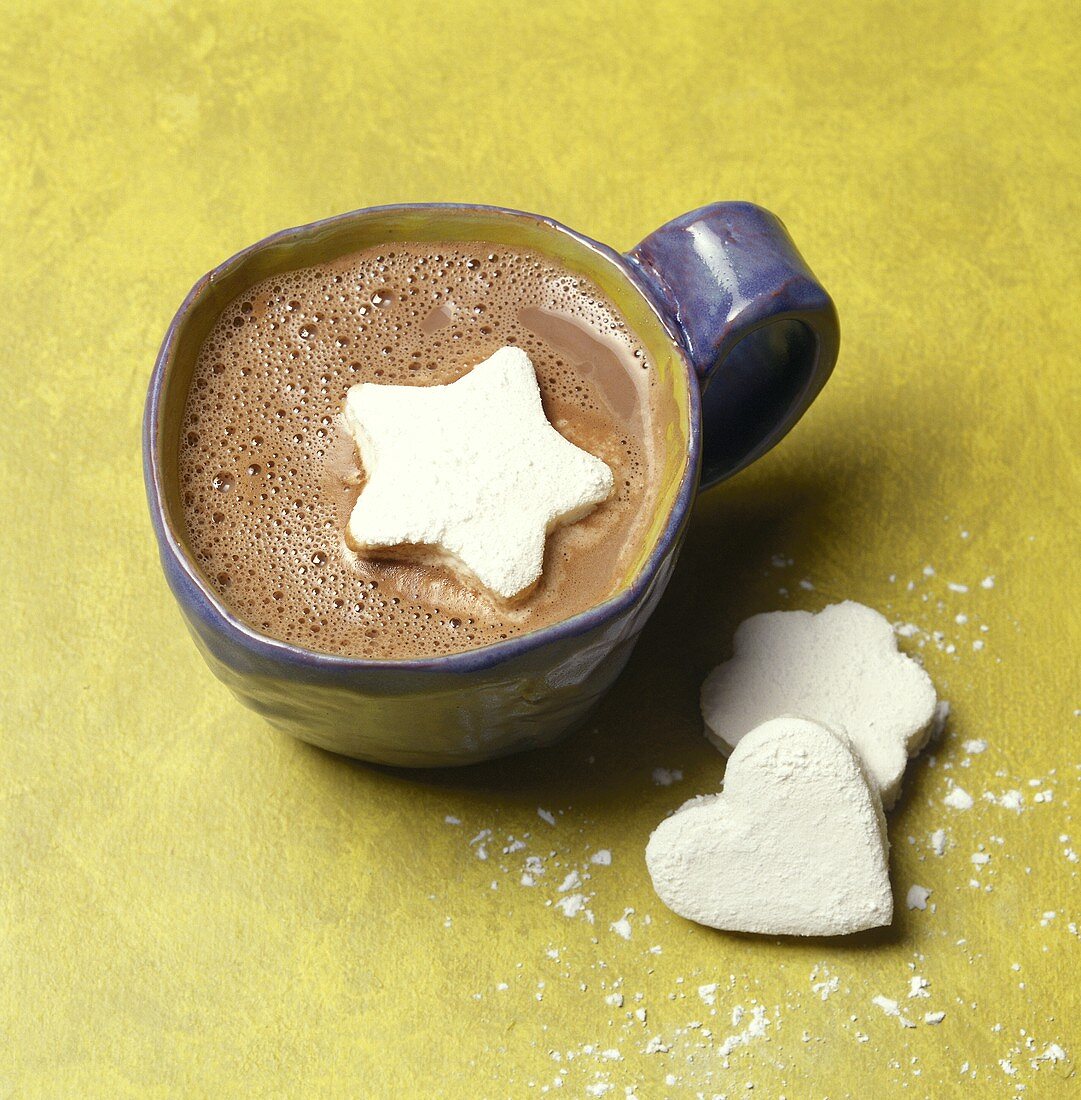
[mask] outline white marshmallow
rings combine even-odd
[[[891,923],[893,903],[888,874],[888,841],[881,806],[855,752],[845,739],[816,723],[788,715],[765,723],[740,740],[727,764],[723,793],[692,798],[657,828],[646,845],[646,863],[660,900],[681,916],[722,930],[807,936],[844,934]]]
[[[523,350],[506,346],[452,384],[430,387],[362,384],[349,389],[344,414],[357,442],[367,479],[349,519],[346,538],[359,551],[402,550],[402,556],[420,556],[475,581],[504,600],[524,594],[541,576],[546,534],[555,527],[581,518],[610,495],[615,480],[607,464],[567,441],[545,418],[533,365]]]
[[[929,675],[913,660],[899,652],[890,622],[873,610],[850,600],[813,614],[803,611],[765,613],[748,618],[735,633],[733,658],[713,670],[702,686],[701,705],[709,739],[720,749],[736,747],[741,738],[760,723],[781,714],[797,714],[847,734],[888,809],[896,801],[907,758],[922,749],[931,730],[937,697]]]

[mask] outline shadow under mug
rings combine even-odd
[[[148,499],[164,571],[195,642],[214,674],[243,702],[280,730],[338,753],[385,764],[423,766],[464,764],[554,742],[577,725],[619,675],[672,574],[696,492],[739,471],[774,445],[801,416],[828,378],[838,353],[839,331],[834,304],[803,261],[779,219],[751,203],[716,203],[664,224],[625,256],[548,218],[496,207],[449,204],[399,205],[364,209],[276,234],[239,253],[198,281],[178,311],[165,336],[151,380],[144,419],[143,456]],[[512,639],[461,653],[412,660],[378,661],[323,654],[270,638],[231,614],[204,579],[186,547],[178,471],[179,439],[185,400],[201,345],[226,304],[264,278],[393,241],[474,241],[534,249],[595,283],[618,308],[646,351],[671,410],[653,523],[614,595],[584,613]]]

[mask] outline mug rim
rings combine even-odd
[[[621,617],[638,603],[652,583],[688,515],[697,487],[701,457],[701,395],[697,375],[673,324],[624,255],[550,217],[496,205],[444,202],[386,204],[364,207],[275,232],[237,252],[198,279],[170,321],[155,361],[144,410],[142,441],[144,476],[152,523],[160,550],[182,572],[189,591],[196,597],[192,610],[201,620],[262,658],[289,663],[303,669],[348,673],[353,671],[463,673],[485,670],[548,646],[589,632]],[[182,325],[209,287],[254,255],[271,247],[319,233],[331,226],[363,216],[374,217],[419,210],[480,213],[541,224],[572,240],[618,270],[661,324],[682,367],[688,405],[687,454],[681,480],[664,525],[648,555],[632,579],[605,600],[573,616],[504,640],[454,653],[406,659],[372,659],[322,652],[270,637],[235,615],[208,586],[186,549],[165,507],[163,461],[158,446],[165,385]]]

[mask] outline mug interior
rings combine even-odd
[[[156,413],[157,430],[149,444],[154,450],[152,466],[163,518],[175,543],[185,555],[190,574],[202,581],[202,574],[188,548],[179,478],[180,432],[191,379],[202,346],[225,307],[257,282],[289,271],[322,264],[363,249],[399,241],[417,242],[475,241],[530,248],[551,257],[569,271],[592,280],[615,305],[644,348],[656,374],[659,389],[657,407],[664,426],[665,444],[657,476],[657,502],[648,526],[609,599],[619,596],[639,578],[667,527],[679,497],[685,498],[691,463],[695,461],[696,417],[692,392],[692,371],[654,306],[630,276],[619,254],[546,218],[498,208],[432,205],[370,208],[276,234],[234,256],[197,283],[170,326],[157,367],[160,374]],[[216,607],[221,605],[209,583],[200,583],[204,594]]]

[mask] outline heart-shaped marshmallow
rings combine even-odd
[[[881,805],[848,741],[813,721],[787,716],[764,723],[741,739],[728,761],[723,792],[689,800],[653,832],[646,849],[647,866],[660,899],[677,914],[702,924],[733,931],[811,936],[843,934],[891,923],[893,904],[888,872],[888,843]]]
[[[932,727],[937,696],[929,676],[916,662],[899,651],[891,624],[877,611],[852,601],[844,601],[815,614],[804,611],[783,611],[756,615],[743,622],[735,633],[733,658],[713,670],[702,686],[701,704],[709,738],[719,749],[734,748],[748,731],[779,714],[797,714],[845,732],[862,758],[867,773],[876,784],[886,809],[896,800],[907,759],[923,748]]]

